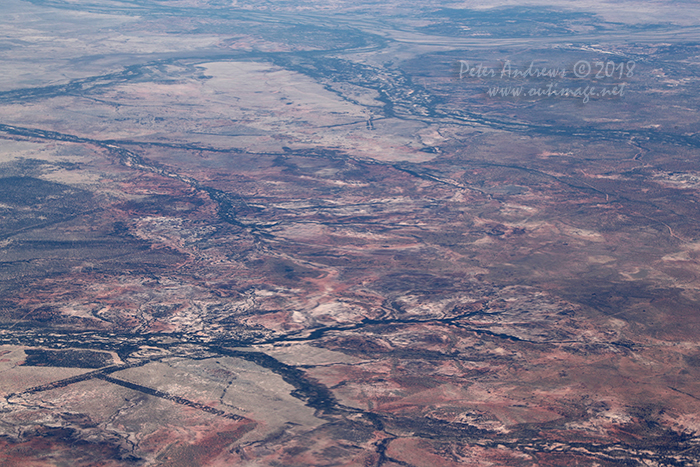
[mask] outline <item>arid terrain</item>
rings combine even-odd
[[[692,2],[519,2],[363,2],[176,0],[4,0],[0,44],[0,466],[251,466],[481,467],[494,466],[700,466],[700,6]]]

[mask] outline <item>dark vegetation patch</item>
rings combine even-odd
[[[32,177],[11,176],[13,177],[0,178],[0,202],[10,204],[22,206],[31,206],[48,201],[76,195],[81,191],[63,184],[47,181]]]
[[[421,28],[424,32],[450,36],[490,35],[494,37],[522,37],[566,35],[576,32],[571,27],[578,26],[585,26],[600,30],[604,28],[594,14],[581,12],[571,12],[529,7],[518,6],[487,9],[483,10],[443,8],[423,15],[435,21],[435,23]]]
[[[88,350],[54,350],[32,349],[27,349],[24,351],[27,356],[24,365],[29,366],[44,366],[55,367],[78,368],[101,368],[113,364],[113,359],[111,354],[103,352],[99,352]]]

